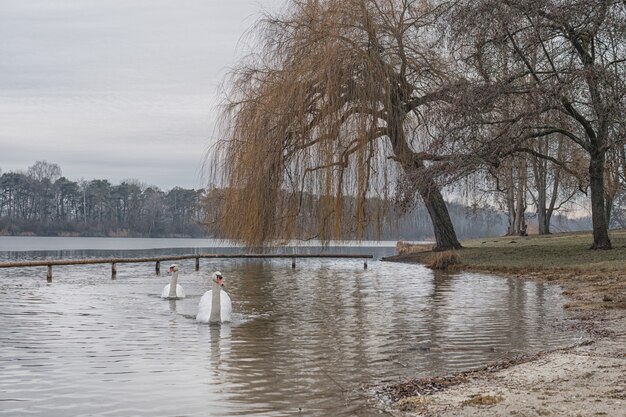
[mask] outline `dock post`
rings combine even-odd
[[[157,275],[161,274],[160,273],[160,261],[156,261],[155,270]]]
[[[112,263],[111,266],[111,278],[112,280],[116,279],[117,270],[116,265],[116,263]]]
[[[52,282],[52,265],[48,265],[47,276],[47,282]]]
[[[198,271],[199,271],[200,267],[200,262],[199,257],[196,257],[195,260],[195,270]]]
[[[368,268],[367,259],[366,257],[364,260],[364,269],[367,269]]]
[[[292,257],[292,269],[295,269],[296,267],[296,261],[295,257]]]

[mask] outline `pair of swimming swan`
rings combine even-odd
[[[196,317],[196,322],[207,323],[231,322],[232,304],[229,296],[222,288],[224,284],[221,272],[213,273],[211,281],[212,289],[206,292],[200,300],[198,308],[198,313]],[[168,268],[168,273],[172,273],[170,284],[166,285],[162,292],[161,297],[165,299],[178,299],[185,298],[185,292],[181,285],[177,283],[179,269],[177,264],[173,264]]]

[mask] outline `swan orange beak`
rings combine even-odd
[[[221,276],[218,276],[217,279],[217,283],[222,286],[224,286],[223,279]]]

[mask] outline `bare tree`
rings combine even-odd
[[[554,135],[555,137],[534,143],[530,157],[533,187],[529,188],[529,193],[536,209],[539,234],[551,234],[550,225],[553,214],[564,208],[579,193],[587,187],[588,183],[585,167],[589,163],[584,157],[584,152],[560,135]]]
[[[381,215],[367,212],[365,201],[368,196],[378,196],[389,202],[395,192],[418,193],[427,208],[435,230],[436,249],[460,248],[439,184],[428,169],[434,158],[428,152],[425,108],[444,103],[449,76],[435,24],[444,8],[433,8],[427,2],[415,0],[336,0],[293,1],[289,10],[283,16],[268,16],[255,31],[262,47],[237,68],[230,81],[230,94],[225,114],[227,138],[221,143],[214,166],[214,175],[226,184],[224,216],[222,224],[227,235],[256,245],[272,239],[306,235],[323,239],[340,238],[351,232],[357,238],[363,236],[364,226]],[[306,215],[301,214],[307,198],[313,195],[321,197],[315,211]],[[341,204],[347,195],[354,197],[353,211],[348,216]]]
[[[62,173],[61,169],[59,165],[55,163],[50,163],[44,160],[45,161],[38,161],[28,168],[27,173],[28,176],[38,181],[42,181],[46,179],[51,183],[52,183],[61,177]]]
[[[506,211],[509,221],[506,235],[516,235],[523,236],[527,234],[526,214],[527,204],[527,190],[528,186],[527,163],[525,155],[519,156],[510,156],[504,159],[497,169],[491,169],[490,171],[496,182],[496,191],[500,192],[504,203],[503,205]]]
[[[626,113],[624,107],[626,88],[626,6],[623,1],[607,0],[579,0],[568,2],[553,0],[467,0],[458,3],[451,20],[456,39],[456,51],[469,66],[482,75],[481,86],[473,85],[474,89],[487,97],[482,103],[481,120],[497,125],[504,134],[499,137],[507,148],[523,147],[529,139],[546,139],[557,132],[583,149],[587,155],[593,225],[593,249],[611,249],[605,203],[605,163],[607,151],[623,140],[615,126],[623,120]],[[504,65],[495,58],[505,48],[511,58]],[[505,106],[509,113],[501,111]]]

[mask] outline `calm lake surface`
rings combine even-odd
[[[557,323],[566,317],[559,287],[476,274],[436,274],[420,266],[371,261],[365,271],[361,260],[299,260],[294,271],[289,260],[201,260],[201,271],[194,271],[194,260],[180,261],[180,281],[189,296],[185,300],[163,301],[158,296],[169,280],[168,274],[154,275],[154,264],[118,264],[117,280],[111,280],[110,265],[54,267],[54,283],[46,284],[44,268],[0,269],[0,415],[80,416],[375,416],[379,412],[363,407],[363,388],[375,384],[466,369],[510,355],[566,345],[576,341],[580,335],[563,330]],[[0,261],[29,259],[128,256],[206,252],[224,253],[243,249],[188,239],[0,238]],[[216,327],[195,323],[199,297],[210,288],[210,273],[220,269],[233,302],[234,322]],[[394,249],[381,244],[376,247],[351,247],[327,248],[326,252],[371,253],[378,257],[392,254]],[[310,247],[285,249],[304,252],[320,250]]]

